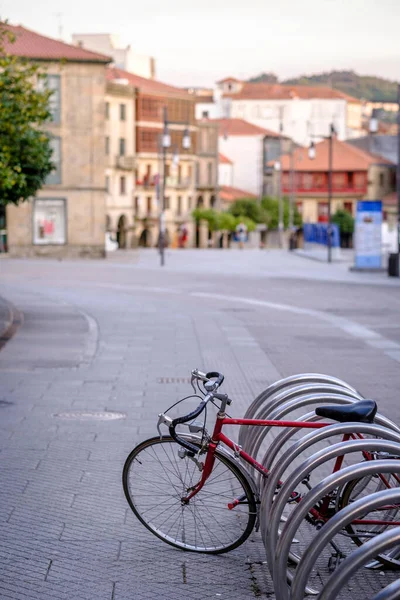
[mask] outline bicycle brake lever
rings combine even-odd
[[[169,417],[162,413],[158,414],[159,418],[157,424],[157,429],[161,440],[162,436],[162,435],[160,427],[163,423],[164,424],[168,427],[172,424],[173,419]]]

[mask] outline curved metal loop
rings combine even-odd
[[[289,413],[294,410],[313,404],[319,406],[333,404],[350,404],[356,402],[357,400],[341,394],[306,394],[306,395],[295,398],[283,404],[274,410],[268,417],[269,420],[281,420]],[[256,459],[262,444],[263,440],[273,427],[268,427],[256,427],[250,443],[246,451]]]
[[[400,445],[400,435],[385,428],[373,424],[351,423],[339,423],[312,432],[305,436],[286,451],[279,462],[272,470],[268,478],[262,494],[260,510],[260,528],[266,550],[268,565],[273,576],[274,555],[278,537],[280,519],[286,505],[288,497],[293,490],[309,472],[331,459],[345,452],[345,448],[350,448],[349,452],[362,451],[361,445],[371,447],[371,441],[380,447],[385,443],[382,438],[389,440]],[[363,439],[337,443],[314,454],[305,461],[291,473],[274,498],[278,483],[286,469],[292,464],[294,459],[305,450],[317,442],[335,435],[357,433],[381,436],[378,440]]]
[[[323,527],[307,548],[307,553],[302,557],[298,566],[297,565],[291,587],[290,600],[303,600],[308,579],[313,568],[318,558],[323,550],[336,534],[353,521],[381,506],[388,504],[392,504],[400,501],[400,488],[382,490],[362,498],[347,506],[333,516]]]
[[[334,384],[327,382],[317,382],[315,383],[293,385],[279,392],[274,393],[267,403],[263,404],[257,410],[252,413],[252,417],[244,417],[249,418],[265,419],[269,418],[269,414],[283,404],[290,400],[309,393],[337,393],[348,396],[357,400],[364,399],[358,393],[343,386]],[[241,426],[239,434],[239,443],[247,452],[247,447],[252,431],[251,426]]]
[[[356,400],[341,394],[310,394],[290,401],[282,405],[269,416],[269,420],[279,420],[292,411],[311,404],[325,405],[334,404],[347,404],[356,402]],[[248,450],[246,450],[250,455],[256,458],[262,444],[263,440],[271,429],[271,427],[257,427]],[[378,424],[400,433],[400,428],[389,419],[378,413],[375,417],[374,422]]]
[[[252,418],[252,417],[265,400],[273,394],[289,386],[308,383],[330,383],[342,386],[353,391],[357,394],[357,390],[342,380],[326,374],[316,373],[303,373],[290,376],[277,381],[269,385],[264,391],[259,394],[248,408],[245,414],[245,418]]]
[[[335,572],[335,578],[331,577],[323,589],[319,596],[319,600],[334,600],[340,592],[342,588],[352,577],[357,570],[377,555],[391,549],[400,544],[400,526],[381,534],[370,540],[361,546],[342,562]],[[391,596],[396,600],[398,600],[399,596]],[[396,590],[400,589],[399,585]],[[397,580],[396,584],[400,584]]]
[[[400,578],[387,586],[376,595],[374,597],[372,600],[398,600],[400,597]]]
[[[287,561],[292,540],[298,528],[308,512],[320,498],[340,486],[355,478],[366,475],[381,473],[400,473],[400,465],[398,461],[388,459],[369,461],[349,466],[327,477],[305,496],[292,513],[286,523],[277,545],[273,576],[276,596],[281,600],[289,600],[288,588],[286,583],[287,577]],[[369,449],[379,449],[400,454],[400,444],[378,440],[369,440]],[[337,449],[333,445],[328,452],[334,456],[338,456]],[[360,440],[361,444],[357,440],[349,443],[361,447],[365,440]],[[376,550],[373,556],[381,552]],[[368,449],[366,443],[363,449]],[[350,444],[346,442],[342,446]]]

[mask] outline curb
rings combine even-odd
[[[23,314],[10,302],[3,297],[1,297],[6,305],[8,310],[9,316],[6,326],[0,333],[0,352],[6,344],[15,334],[23,322]]]

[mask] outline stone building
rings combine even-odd
[[[16,37],[16,42],[7,44],[6,50],[13,55],[24,57],[40,64],[41,69],[47,76],[46,83],[53,91],[51,102],[52,122],[45,125],[52,139],[54,171],[49,176],[44,186],[35,197],[17,207],[7,206],[7,227],[9,252],[11,256],[34,256],[39,255],[65,257],[85,256],[102,257],[105,253],[105,232],[106,210],[105,176],[106,158],[104,142],[105,136],[105,97],[107,64],[111,61],[108,57],[43,36],[19,26],[8,26]]]

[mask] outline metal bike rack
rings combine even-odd
[[[276,538],[271,528],[274,524],[273,515],[277,509],[277,502],[280,496],[282,489],[278,491],[277,495],[274,501],[278,483],[285,471],[302,452],[318,442],[335,435],[341,435],[357,433],[373,435],[390,441],[400,443],[400,434],[392,431],[386,428],[375,424],[353,423],[336,423],[329,426],[316,430],[311,431],[288,449],[282,456],[278,464],[273,467],[269,476],[266,480],[261,499],[260,521],[261,531],[264,530],[266,538],[265,543],[267,552],[272,557]],[[290,475],[288,481],[283,485],[292,486]],[[326,455],[327,450],[325,449],[318,452]],[[289,496],[293,488],[288,493]],[[265,528],[263,524],[266,520]],[[294,473],[297,474],[299,469]]]
[[[358,569],[367,563],[375,556],[400,544],[400,526],[381,534],[370,540],[357,549],[348,557],[343,562],[336,571],[334,578],[330,578],[319,596],[319,600],[334,600],[340,592],[343,585],[347,583]],[[399,596],[393,595],[382,597],[387,598],[392,598],[392,600],[398,600]],[[400,588],[398,580],[397,585],[392,587],[392,593],[394,588],[397,592]]]
[[[274,468],[262,494],[260,512],[260,527],[266,551],[267,560],[271,574],[273,576],[276,546],[278,542],[279,532],[279,524],[290,494],[306,475],[319,466],[335,457],[349,453],[372,449],[381,449],[384,445],[396,443],[395,452],[400,449],[400,435],[378,426],[370,424],[352,423],[345,423],[330,426],[309,434],[300,440],[286,452],[279,464],[279,468]],[[314,454],[301,464],[289,477],[278,491],[274,501],[274,496],[279,479],[287,468],[292,463],[293,458],[317,441],[336,434],[347,434],[352,433],[378,435],[388,439],[390,441],[365,439],[340,442],[326,449],[325,448]],[[319,484],[305,496],[306,499],[321,484]]]
[[[283,420],[286,415],[294,410],[311,405],[321,406],[333,404],[351,404],[359,401],[343,394],[316,394],[307,394],[293,399],[281,405],[268,415],[268,420]],[[272,427],[254,427],[254,431],[250,441],[245,450],[247,453],[256,458],[265,437],[271,431]]]
[[[319,499],[340,486],[354,479],[367,475],[371,475],[379,473],[399,473],[400,464],[391,459],[370,461],[350,466],[339,471],[326,478],[305,496],[290,516],[287,521],[277,544],[276,555],[273,572],[275,591],[278,600],[289,600],[289,592],[287,584],[287,563],[292,540],[298,528],[309,511]],[[328,451],[331,458],[343,453],[343,446],[351,447],[351,443],[358,450],[383,450],[400,455],[400,444],[379,440],[357,440],[350,443],[346,442],[335,446],[342,446],[341,450],[332,446]],[[318,462],[323,463],[322,457],[316,455],[308,460],[308,470]],[[373,557],[380,553],[381,549],[376,546],[369,557]],[[302,471],[302,478],[307,472],[307,466]],[[291,479],[295,485],[298,478]],[[287,495],[287,490],[283,492],[284,486],[280,490]],[[284,495],[284,503],[288,496]],[[368,442],[368,446],[362,442]],[[322,600],[321,594],[318,600]],[[392,547],[396,545],[394,542]],[[328,600],[327,596],[324,600]]]
[[[338,394],[350,397],[355,401],[363,399],[354,392],[343,387],[327,383],[312,383],[314,384],[300,385],[284,390],[271,398],[267,405],[263,405],[259,411],[253,417],[257,419],[269,419],[280,407],[288,402],[302,397],[308,394]],[[248,428],[247,435],[244,436],[244,442],[243,447],[247,452],[250,448],[253,437],[253,431],[251,426],[240,426]]]
[[[347,404],[356,402],[357,400],[341,394],[309,394],[292,400],[282,405],[268,417],[271,420],[281,420],[287,414],[296,409],[313,404],[320,406],[334,404]],[[249,454],[256,458],[265,437],[273,427],[256,427],[250,445],[245,449]],[[399,433],[400,429],[389,419],[377,413],[374,420],[375,422]]]
[[[313,391],[318,392],[318,388],[330,386],[337,390],[339,387],[341,391],[351,392],[352,396],[359,399],[364,399],[357,391],[343,381],[326,375],[318,374],[303,374],[289,377],[281,380],[271,385],[254,400],[245,413],[244,418],[256,418],[256,415],[267,415],[279,405],[286,400],[300,393],[308,393]],[[240,426],[238,442],[242,447],[246,446],[248,434],[248,426]],[[329,388],[329,391],[334,391]]]
[[[381,506],[398,502],[400,501],[400,488],[393,488],[380,491],[360,499],[343,509],[332,517],[323,527],[311,543],[307,550],[307,554],[303,556],[295,572],[290,591],[290,600],[303,600],[308,579],[315,563],[323,550],[336,534],[340,532],[343,528],[354,520],[371,511]],[[353,552],[349,558],[353,557]]]
[[[387,586],[376,595],[374,597],[372,600],[398,600],[400,597],[400,579],[397,580]]]

